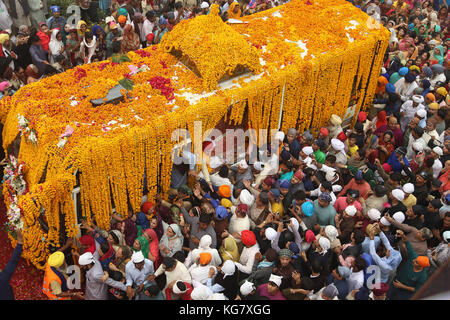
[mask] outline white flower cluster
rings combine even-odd
[[[7,216],[9,223],[10,227],[14,228],[16,230],[23,230],[23,223],[20,212],[20,209],[17,204],[17,198],[14,194],[13,198],[13,202],[11,203],[7,212]]]
[[[18,117],[18,126],[22,136],[26,133],[28,133],[29,131],[28,138],[28,139],[31,143],[36,144],[38,143],[38,141],[36,133],[34,129],[30,129],[29,126],[29,122],[24,116],[19,114],[17,117]]]

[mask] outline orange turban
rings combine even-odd
[[[205,265],[209,264],[210,260],[211,262],[212,256],[209,252],[202,252],[204,253],[200,253],[199,258],[200,256],[200,263],[201,265]]]
[[[121,16],[118,17],[118,22],[121,23],[126,23],[127,19],[126,17],[121,15]]]
[[[428,267],[430,266],[430,262],[428,257],[426,256],[418,256],[417,259],[418,264],[422,267],[424,267],[422,268]]]
[[[226,185],[221,185],[218,190],[218,195],[221,197],[225,198],[229,198],[231,195],[231,190],[230,186]]]
[[[380,94],[385,93],[385,87],[388,82],[389,82],[386,77],[382,76],[380,76],[377,81],[377,86],[376,93]]]
[[[433,93],[430,93],[426,94],[426,97],[430,100],[434,102],[435,101],[435,97]]]

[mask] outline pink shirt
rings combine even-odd
[[[271,300],[287,300],[282,294],[280,290],[274,296],[270,295],[267,289],[267,283],[260,285],[257,289],[258,294],[261,296],[263,296],[268,298]]]
[[[337,212],[341,212],[345,210],[345,208],[346,208],[351,205],[355,206],[355,207],[358,211],[362,211],[362,207],[359,201],[355,200],[352,204],[348,204],[347,201],[347,197],[345,196],[341,197],[338,197],[336,201],[335,202],[334,207]]]

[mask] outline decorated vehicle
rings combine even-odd
[[[0,105],[0,119],[4,123],[3,147],[11,163],[11,171],[2,187],[11,224],[24,230],[24,257],[42,270],[50,251],[58,247],[65,238],[79,234],[79,221],[81,217],[90,222],[94,217],[99,228],[109,229],[111,215],[114,211],[126,218],[130,211],[138,212],[143,194],[152,197],[159,192],[166,196],[170,186],[172,148],[180,141],[171,139],[173,130],[184,128],[193,133],[194,121],[201,121],[203,132],[216,126],[219,122],[257,129],[285,129],[293,127],[315,131],[327,122],[332,112],[343,117],[352,99],[358,110],[371,103],[390,33],[360,10],[343,0],[293,0],[284,5],[224,23],[218,14],[218,7],[213,5],[209,14],[180,22],[156,45],[107,60],[80,66],[23,87],[11,97],[4,98]],[[15,242],[12,232],[9,237]]]

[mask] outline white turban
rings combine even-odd
[[[332,225],[327,225],[325,228],[325,233],[327,237],[328,237],[331,242],[337,239],[338,236],[338,232],[337,228]]]
[[[221,166],[222,166],[223,162],[219,157],[215,156],[214,156],[210,158],[210,167],[213,169],[215,169]]]
[[[371,208],[373,209],[368,210],[367,214],[370,219],[373,220],[379,220],[381,216],[381,215],[380,211],[375,208]]]
[[[191,295],[192,300],[207,300],[213,293],[207,286],[203,285],[199,285],[192,290]]]
[[[255,200],[253,195],[246,189],[243,189],[240,194],[239,199],[242,204],[245,204],[249,206],[247,207],[251,207]]]
[[[342,190],[342,186],[340,185],[332,185],[332,189],[334,193],[339,192]]]
[[[419,104],[424,102],[424,99],[422,95],[413,95],[412,99],[415,103],[419,103]]]
[[[299,223],[297,219],[295,218],[291,218],[290,220],[294,226],[294,229],[298,231],[299,225]],[[289,231],[294,232],[290,226],[288,226]]]
[[[263,163],[258,161],[259,162],[255,162],[253,165],[253,166],[256,170],[261,171],[264,169],[264,165]]]
[[[179,283],[183,283],[183,281],[179,280],[178,281],[177,280],[173,286],[172,291],[176,294],[181,294],[187,291],[187,290],[182,291],[179,289],[177,284]]]
[[[391,225],[389,221],[384,217],[381,217],[380,222],[381,224],[385,226],[389,226]]]
[[[338,116],[336,114],[332,114],[330,118],[330,122],[335,126],[341,125],[342,123],[342,119]]]
[[[329,250],[331,246],[330,240],[325,237],[320,237],[319,240],[319,244],[320,246],[323,250],[325,252]]]
[[[265,235],[267,239],[271,241],[275,240],[275,239],[277,235],[277,231],[274,229],[270,227],[265,230]]]
[[[337,151],[344,151],[345,147],[343,142],[341,140],[334,138],[332,139],[331,140],[331,144],[332,148],[336,150]]]
[[[280,286],[282,281],[282,277],[280,276],[276,276],[278,275],[271,274],[269,280],[270,282],[274,282],[279,288]]]
[[[411,183],[405,183],[407,184],[403,185],[403,189],[404,193],[412,194],[414,191],[414,185]]]
[[[86,252],[80,256],[78,261],[79,265],[83,266],[91,264],[93,262],[94,262],[93,254],[90,252]]]
[[[398,189],[394,189],[393,191],[392,189],[392,194],[394,198],[395,198],[399,201],[403,201],[404,199],[404,192],[402,190]]]
[[[201,5],[201,9],[204,9],[209,8],[209,4],[206,2],[202,2]]]
[[[241,284],[240,291],[243,296],[247,296],[249,294],[254,290],[256,289],[254,284],[253,283],[246,280],[245,281],[242,285]]]
[[[404,219],[405,221],[405,216],[403,212],[399,211],[400,212],[396,212],[393,216],[393,219],[400,223],[403,223]]]
[[[413,142],[412,147],[416,152],[422,152],[424,149],[424,147],[422,143],[418,141],[414,141],[416,142]]]
[[[230,276],[234,274],[236,270],[236,268],[235,264],[233,260],[226,260],[222,266],[221,270],[224,274],[224,278],[228,276]]]
[[[356,214],[357,210],[355,206],[351,205],[347,207],[346,207],[345,211],[348,215],[352,217]]]
[[[311,146],[307,146],[303,148],[302,147],[302,152],[309,156],[311,154],[314,152],[313,148]]]
[[[138,252],[134,252],[131,258],[132,262],[135,263],[139,263],[143,262],[145,258],[144,257],[142,252],[140,251],[136,251]]]
[[[438,156],[442,156],[443,155],[443,151],[441,147],[437,146],[433,148],[432,151],[438,155]]]
[[[426,117],[427,113],[425,109],[420,109],[416,112],[418,116],[423,119],[424,118]]]
[[[199,248],[206,250],[206,249],[210,249],[210,245],[212,244],[212,239],[210,235],[207,234],[202,236],[199,242]]]
[[[248,167],[248,165],[245,159],[243,159],[237,163],[238,167],[243,169],[247,169]]]

